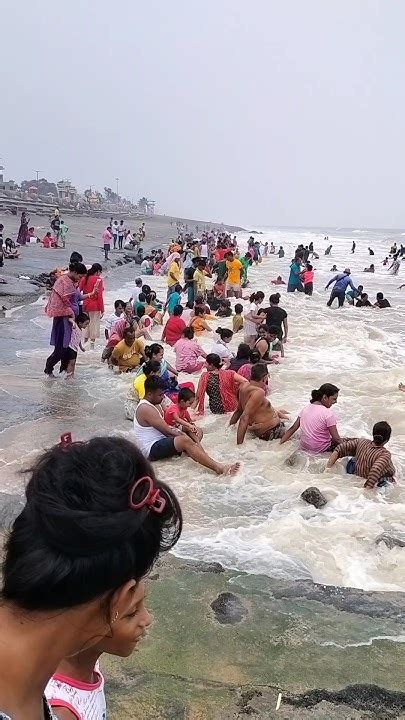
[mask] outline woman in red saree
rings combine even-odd
[[[222,363],[221,359],[217,354],[213,353],[206,356],[206,364],[207,370],[200,378],[197,391],[195,404],[198,408],[200,414],[204,413],[205,394],[207,394],[209,399],[209,408],[213,414],[223,414],[235,411],[238,405],[238,392],[240,385],[249,382],[234,371],[227,369],[222,369]]]

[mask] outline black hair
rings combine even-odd
[[[76,263],[82,263],[83,261],[83,257],[79,252],[75,251],[74,250],[71,254],[69,261],[69,264]]]
[[[313,268],[312,264],[308,263],[307,264],[307,269],[308,271],[312,271],[313,269]]]
[[[178,393],[178,402],[182,401],[187,402],[188,402],[195,399],[195,392],[189,388],[181,388]]]
[[[268,369],[266,364],[261,362],[257,362],[251,369],[251,380],[254,381],[258,382],[264,378],[264,377],[268,377]]]
[[[362,290],[364,286],[362,285],[358,285],[358,288],[356,289],[360,290],[360,287]]]
[[[135,282],[136,286],[141,287],[143,282],[142,278],[138,277],[139,278],[136,278]]]
[[[153,343],[150,345],[145,347],[144,352],[145,356],[149,358],[151,358],[155,355],[162,351],[164,351],[164,349],[162,345],[158,343]]]
[[[268,326],[268,333],[274,335],[278,336],[280,329],[278,326],[272,325],[273,326]]]
[[[192,301],[187,301],[186,306],[189,309],[193,309],[194,307],[194,302]]]
[[[164,392],[166,389],[166,383],[161,377],[148,375],[150,376],[145,379],[145,394],[153,393],[159,390]]]
[[[252,303],[260,301],[263,301],[265,296],[263,292],[262,291],[258,291],[256,292],[251,294],[249,300]]]
[[[26,504],[14,522],[6,543],[3,567],[2,600],[29,611],[62,610],[79,606],[112,593],[131,579],[140,580],[152,567],[160,552],[171,549],[181,535],[182,515],[178,501],[170,488],[155,477],[153,467],[133,443],[124,438],[103,436],[67,445],[57,445],[43,453],[29,471],[30,478],[26,490]],[[132,510],[129,505],[129,493],[136,480],[145,476],[152,478],[154,486],[166,501],[164,511],[159,514],[148,509]],[[145,496],[145,487],[139,487],[133,498],[134,504]]]
[[[93,263],[91,267],[87,271],[86,275],[86,279],[95,274],[98,272],[102,272],[102,266],[98,263]]]
[[[219,355],[215,353],[211,353],[206,356],[206,363],[213,366],[214,368],[219,369],[220,369],[222,365],[222,361]]]
[[[215,332],[220,335],[221,340],[228,338],[232,339],[233,335],[233,331],[227,328],[224,328],[218,327]]]
[[[204,307],[196,305],[194,309],[194,314],[198,316],[201,315],[202,315],[206,312],[205,311]]]
[[[85,265],[83,263],[79,262],[71,262],[69,265],[69,271],[77,273],[77,274],[85,276],[87,274],[87,270]]]
[[[267,333],[271,332],[270,331],[270,327],[267,324],[263,323],[264,324],[259,325],[258,330],[263,330]]]
[[[182,290],[182,286],[178,283],[176,283],[174,287],[174,291],[180,294],[181,294]]]
[[[372,433],[373,437],[374,445],[381,446],[388,442],[391,436],[392,429],[390,425],[385,421],[381,421],[376,423],[373,427]]]
[[[259,351],[255,349],[252,349],[249,354],[249,362],[254,365],[255,364],[261,361],[261,355]]]
[[[244,359],[248,360],[249,358],[250,350],[250,346],[246,343],[240,343],[237,350],[236,359]]]
[[[138,303],[146,302],[146,297],[145,293],[141,292],[138,296]]]
[[[243,307],[240,303],[236,303],[234,308],[235,314],[241,314],[243,311]]]
[[[149,285],[145,284],[143,285],[142,286],[142,293],[145,295],[145,299],[147,295],[150,294],[151,290],[151,287]]]
[[[152,373],[156,373],[160,371],[161,367],[161,365],[159,361],[151,360],[149,360],[143,364],[143,373],[147,376],[148,376]]]
[[[329,397],[339,394],[339,389],[334,385],[330,383],[325,383],[318,389],[312,390],[311,394],[311,398],[310,402],[313,403],[321,400],[324,396]]]
[[[126,302],[122,300],[118,299],[114,302],[114,308],[117,309],[119,308],[117,307],[123,306],[125,309],[126,303]]]
[[[193,328],[187,326],[183,331],[183,337],[184,337],[191,340],[192,339],[194,339],[195,333]]]
[[[271,304],[279,304],[280,296],[280,294],[279,293],[275,293],[270,296],[269,300]]]
[[[82,311],[76,316],[76,320],[75,318],[77,324],[81,324],[85,322],[90,320],[90,318],[88,314]]]
[[[376,299],[378,300],[382,300],[384,297],[382,292],[378,292],[376,295]]]
[[[174,316],[178,317],[182,315],[183,311],[183,309],[182,305],[178,305],[174,307],[173,312],[173,316]]]
[[[134,332],[134,328],[131,324],[130,326],[125,328],[123,331],[123,338],[129,334],[130,333],[132,334]]]

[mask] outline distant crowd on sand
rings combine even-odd
[[[174,546],[182,533],[182,511],[174,492],[155,476],[154,463],[183,453],[220,476],[237,473],[239,463],[225,464],[213,459],[203,447],[203,431],[196,420],[205,410],[206,397],[210,413],[229,416],[230,425],[236,425],[236,442],[240,446],[248,434],[260,441],[286,443],[299,431],[301,451],[317,455],[328,453],[325,471],[329,472],[338,460],[347,457],[346,472],[361,478],[367,491],[394,483],[395,471],[387,445],[392,429],[384,419],[375,423],[368,438],[343,438],[333,409],[339,397],[339,388],[328,381],[319,386],[288,428],[288,411],[272,407],[269,374],[283,359],[291,331],[280,293],[272,293],[267,303],[264,291],[248,292],[251,265],[261,263],[263,245],[251,237],[247,253],[239,253],[236,239],[224,232],[209,232],[197,240],[180,234],[165,253],[160,272],[166,276],[167,291],[160,301],[142,276],[136,279],[130,299],[116,299],[113,312],[104,318],[104,286],[101,264],[86,267],[80,254],[73,253],[68,270],[57,277],[45,310],[52,321],[52,354],[46,361],[45,374],[52,379],[55,366],[60,364],[62,377],[73,378],[79,346],[96,352],[96,343],[103,331],[106,343],[101,358],[113,372],[128,373],[130,392],[124,409],[134,426],[129,438],[104,436],[77,443],[69,433],[37,459],[30,470],[24,506],[8,534],[4,553],[0,613],[3,641],[0,647],[0,720],[15,718],[103,720],[106,716],[106,702],[99,660],[103,652],[128,658],[146,634],[152,621],[145,604],[145,578],[160,554]],[[164,359],[168,345],[175,351],[174,367]],[[235,355],[230,349],[230,341],[235,333],[241,339]],[[198,342],[204,336],[213,340],[209,353]],[[306,258],[298,251],[292,263],[301,265]],[[221,318],[221,327],[210,329],[214,318]],[[179,384],[179,372],[189,379]],[[160,342],[150,341],[158,332]]]

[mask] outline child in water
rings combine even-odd
[[[86,352],[82,342],[82,331],[90,325],[90,319],[87,313],[82,312],[77,316],[76,321],[72,320],[73,324],[69,346],[68,351],[68,363],[66,369],[62,361],[61,366],[61,371],[65,369],[66,371],[66,379],[70,379],[74,377],[74,375],[79,347],[82,352]]]
[[[167,424],[172,427],[177,427],[187,434],[196,442],[200,442],[203,437],[203,431],[195,425],[189,414],[188,409],[192,407],[195,401],[195,392],[188,388],[182,388],[178,391],[177,401],[172,403],[164,412],[164,419]]]

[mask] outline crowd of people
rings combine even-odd
[[[0,616],[4,636],[0,654],[0,718],[31,717],[40,719],[86,717],[102,720],[106,712],[104,681],[97,662],[104,652],[124,657],[131,654],[148,630],[152,619],[145,605],[145,577],[160,553],[173,547],[182,532],[182,512],[174,492],[154,475],[154,462],[184,455],[219,476],[237,474],[240,462],[224,463],[210,457],[198,419],[207,411],[220,417],[229,413],[229,424],[236,427],[236,445],[242,445],[248,436],[267,442],[287,443],[298,432],[300,451],[317,455],[327,454],[326,473],[345,457],[347,474],[359,477],[368,491],[395,483],[395,469],[388,447],[392,429],[386,421],[375,422],[369,437],[344,438],[333,410],[340,393],[338,386],[327,382],[311,392],[311,398],[291,424],[288,410],[272,406],[269,368],[282,361],[291,329],[279,293],[248,292],[248,275],[251,264],[260,264],[262,246],[253,237],[243,260],[235,239],[225,233],[206,232],[199,239],[179,237],[161,263],[167,284],[166,297],[159,299],[142,276],[136,279],[130,298],[115,300],[112,313],[104,316],[104,282],[100,263],[87,267],[78,253],[72,254],[68,271],[59,275],[49,295],[45,313],[52,319],[51,343],[55,348],[46,361],[45,374],[52,379],[57,364],[68,379],[73,376],[79,348],[94,350],[100,337],[106,341],[101,360],[128,381],[130,391],[123,410],[132,423],[129,439],[99,436],[85,442],[74,442],[68,433],[61,442],[40,456],[30,471],[24,506],[8,535],[4,556]],[[348,300],[348,294],[357,291],[346,268],[341,279],[332,278],[334,298]],[[294,258],[294,283],[310,284],[314,279],[302,277],[305,250]],[[164,353],[172,347],[175,363],[169,363]],[[263,257],[277,252],[264,244]],[[241,338],[235,353],[231,345],[234,336]],[[200,342],[211,343],[209,353]],[[379,307],[388,307],[378,295]]]

